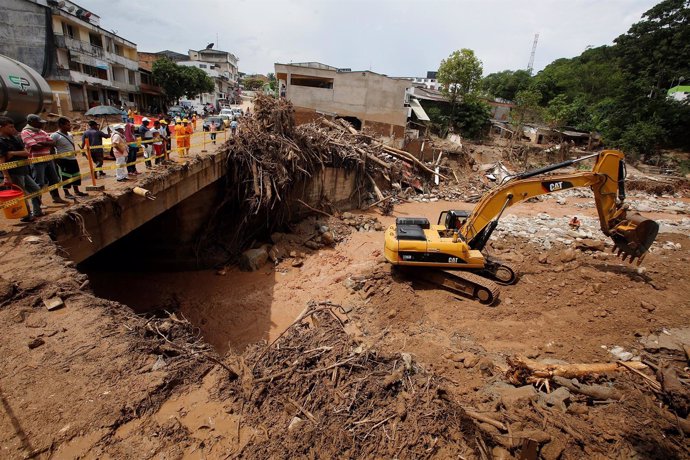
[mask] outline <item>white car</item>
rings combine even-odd
[[[234,114],[234,110],[229,108],[225,108],[220,111],[219,115],[228,115],[232,117]]]

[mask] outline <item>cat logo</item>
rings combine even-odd
[[[542,184],[543,190],[548,193],[562,190],[574,187],[572,183],[567,181],[543,181]]]
[[[24,77],[9,75],[8,80],[14,85],[20,89],[20,94],[25,95],[27,94],[27,90],[31,85],[28,79]]]

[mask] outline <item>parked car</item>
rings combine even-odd
[[[223,119],[219,116],[210,116],[205,119],[202,126],[204,131],[210,131],[210,125],[212,121],[215,122],[218,131],[222,131],[223,130],[227,127],[225,124]]]
[[[174,118],[180,117],[181,119],[183,112],[183,108],[179,106],[170,106],[168,110],[167,115],[168,115]]]
[[[233,116],[228,114],[220,114],[218,117],[222,119],[224,124],[226,128],[229,127],[231,122],[233,118]]]
[[[220,111],[219,115],[228,115],[232,116],[233,114],[233,109],[229,108],[224,108]]]

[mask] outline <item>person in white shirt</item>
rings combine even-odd
[[[124,126],[120,125],[115,127],[115,132],[112,136],[111,142],[112,142],[113,153],[115,157],[115,162],[117,166],[116,173],[116,180],[119,182],[129,181],[127,177],[128,173],[126,166],[127,163],[128,147],[124,134]]]
[[[89,196],[88,194],[80,191],[79,188],[81,184],[81,174],[76,154],[77,146],[70,132],[71,128],[71,121],[67,118],[61,116],[58,120],[58,130],[49,136],[55,143],[56,154],[74,152],[73,154],[56,160],[62,181],[75,179],[68,184],[64,185],[64,193],[66,198],[71,199],[77,199],[71,194],[69,189],[73,188],[75,195],[81,197]]]

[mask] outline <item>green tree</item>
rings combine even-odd
[[[459,100],[475,93],[478,89],[483,69],[482,63],[475,55],[474,50],[464,49],[454,52],[446,59],[442,60],[437,73],[437,78],[442,87],[442,91],[453,107],[456,105]]]
[[[241,81],[244,88],[248,90],[258,90],[262,88],[264,84],[264,82],[262,79],[251,76],[245,76]]]
[[[275,92],[277,88],[277,80],[275,74],[276,73],[268,73],[267,76],[269,81],[268,81],[270,89]]]
[[[644,81],[647,86],[647,91],[655,90],[665,95],[667,89],[681,77],[690,78],[690,0],[663,0],[642,15],[642,20],[632,25],[628,32],[618,37],[614,41],[621,60],[621,66],[629,74]]]
[[[202,93],[209,93],[214,91],[215,86],[213,80],[202,70],[198,68],[189,66],[180,66],[176,64],[168,58],[162,58],[155,61],[152,68],[154,78],[160,86],[164,89],[168,102],[178,102],[181,97],[186,96],[191,99]]]
[[[525,70],[519,70],[513,71],[509,70],[505,70],[500,72],[489,74],[481,80],[480,87],[483,93],[488,96],[511,101],[515,99],[517,92],[528,89],[531,83],[532,76]]]

